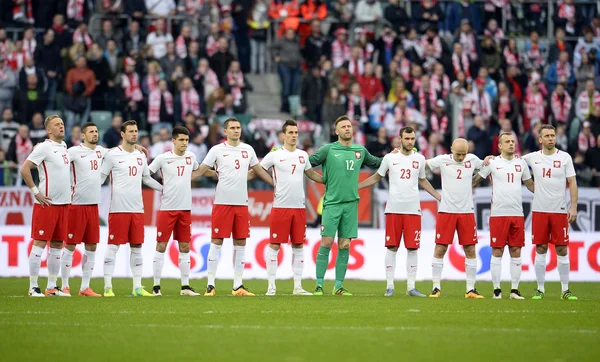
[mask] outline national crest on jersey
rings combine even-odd
[[[522,168],[521,165],[515,165],[515,171],[518,172],[522,172]]]
[[[192,160],[191,157],[187,157],[185,158],[186,160],[186,165],[190,165],[192,164]]]
[[[554,160],[553,164],[554,168],[560,168],[561,166],[561,161],[559,160]]]
[[[241,152],[242,158],[248,158],[248,153],[247,151],[243,151]]]
[[[299,161],[301,164],[305,164],[305,160],[304,156],[299,156]]]
[[[100,159],[103,157],[102,154],[102,152],[97,150],[96,153],[97,158]]]
[[[466,168],[470,168],[472,167],[471,162],[472,161],[468,161],[464,163],[464,167]]]
[[[413,169],[419,169],[419,162],[417,161],[413,161],[412,164]]]
[[[142,166],[143,164],[142,158],[137,158],[137,162],[139,166]]]
[[[356,151],[355,154],[356,159],[361,159],[362,155],[360,151]]]

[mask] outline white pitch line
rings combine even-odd
[[[0,321],[0,325],[25,326],[43,326],[74,327],[115,328],[122,327],[143,328],[198,329],[232,329],[237,330],[241,329],[258,330],[307,330],[311,331],[324,330],[335,330],[345,331],[349,330],[358,331],[421,331],[431,333],[432,327],[395,326],[384,326],[380,327],[374,326],[284,326],[248,325],[182,324],[161,324],[153,323],[149,324],[139,323],[121,323],[107,324],[85,323],[31,322],[18,322]],[[563,335],[567,330],[569,333],[590,334],[598,334],[600,330],[586,329],[566,329],[562,330],[558,329],[536,329],[514,328],[469,328],[469,330],[477,332],[502,333],[555,333]],[[464,328],[448,327],[437,327],[432,330],[459,331],[464,331]]]

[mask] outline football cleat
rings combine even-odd
[[[353,294],[346,290],[342,287],[339,288],[332,291],[332,295],[343,296],[353,296]]]
[[[484,299],[485,297],[479,294],[476,289],[473,289],[465,293],[465,299]]]
[[[250,292],[242,285],[241,285],[236,289],[232,290],[232,295],[235,296],[254,296],[256,295]]]
[[[406,293],[407,296],[416,297],[428,297],[422,293],[415,288],[414,288],[410,290]]]
[[[38,287],[34,287],[29,290],[28,296],[33,297],[45,297],[44,293],[42,293],[40,288]]]
[[[441,295],[441,291],[438,287],[434,288],[429,296],[431,298],[439,298]]]
[[[200,296],[200,293],[195,292],[195,290],[188,285],[181,287],[180,296]]]
[[[273,286],[269,286],[267,291],[266,296],[275,296],[276,294],[276,288]]]
[[[105,287],[104,292],[104,297],[115,297],[115,295],[113,291],[112,287]]]
[[[144,288],[145,287],[139,287],[141,288],[137,288],[132,291],[132,296],[137,297],[135,296],[151,297],[155,295],[152,293],[147,292]]]
[[[389,297],[390,297],[394,296],[394,292],[395,292],[394,288],[386,288],[386,290],[384,296]]]
[[[521,300],[525,299],[526,298],[522,297],[518,289],[511,289],[510,299]]]
[[[307,291],[302,288],[295,288],[293,291],[293,295],[302,296],[312,296],[313,294]]]
[[[538,289],[537,289],[535,294],[532,298],[532,300],[540,300],[544,298],[544,292],[543,292]]]
[[[69,294],[67,295],[70,296],[71,296],[70,289],[70,287],[66,286],[68,287],[65,287],[61,288],[61,291],[65,294]],[[64,295],[66,296],[68,296],[66,295]]]
[[[321,285],[317,285],[315,289],[315,293],[314,291],[313,295],[318,296],[323,296],[324,294],[323,287]]]
[[[578,300],[578,298],[571,293],[568,289],[562,294],[561,299],[566,300]]]
[[[152,292],[154,296],[162,296],[160,285],[155,285],[153,286],[153,290]]]
[[[72,295],[64,293],[60,288],[56,287],[52,289],[46,289],[45,292],[45,296],[50,297],[58,296],[61,297],[69,297]]]
[[[495,290],[494,288],[493,295],[493,299],[502,299],[502,292],[500,288],[496,288]]]
[[[216,295],[216,291],[214,286],[212,285],[208,285],[204,294],[204,296],[214,296]]]
[[[94,292],[91,288],[88,287],[88,288],[79,291],[78,296],[93,297],[100,297],[103,295]]]

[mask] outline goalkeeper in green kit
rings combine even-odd
[[[358,204],[359,200],[358,183],[361,166],[364,164],[369,167],[376,169],[381,165],[381,159],[372,155],[361,145],[353,144],[353,130],[352,123],[347,116],[341,116],[335,122],[335,126],[338,142],[324,145],[308,159],[313,167],[322,165],[323,178],[325,185],[325,191],[321,231],[322,238],[316,261],[316,287],[314,295],[323,295],[324,278],[329,262],[329,255],[337,232],[338,238],[338,254],[336,262],[336,273],[335,284],[332,294],[337,295],[351,296],[352,294],[343,288],[343,283],[348,266],[350,241],[358,235]]]

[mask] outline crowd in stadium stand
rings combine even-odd
[[[245,75],[275,71],[281,79],[281,112],[291,112],[290,96],[299,96],[301,109],[296,118],[321,124],[325,137],[308,137],[301,145],[308,150],[337,138],[331,130],[334,119],[345,113],[355,120],[355,142],[363,144],[374,154],[382,157],[397,144],[398,129],[409,124],[417,130],[419,150],[428,158],[448,152],[452,138],[467,137],[472,152],[481,158],[496,152],[499,132],[514,132],[518,137],[518,154],[538,150],[537,134],[542,123],[556,125],[558,148],[572,154],[580,185],[600,186],[600,4],[595,1],[561,0],[553,4],[551,13],[547,2],[507,0],[447,1],[293,0],[0,0],[0,185],[15,184],[16,168],[25,160],[35,144],[46,137],[43,122],[47,112],[58,110],[67,125],[67,145],[77,145],[81,139],[79,127],[95,111],[110,111],[113,124],[102,131],[102,144],[112,148],[120,142],[119,126],[123,119],[137,119],[143,131],[139,142],[155,157],[171,147],[170,129],[180,123],[191,130],[191,149],[201,161],[209,148],[222,140],[221,117],[248,113],[247,95],[253,88]],[[246,137],[261,157],[277,141]]]

